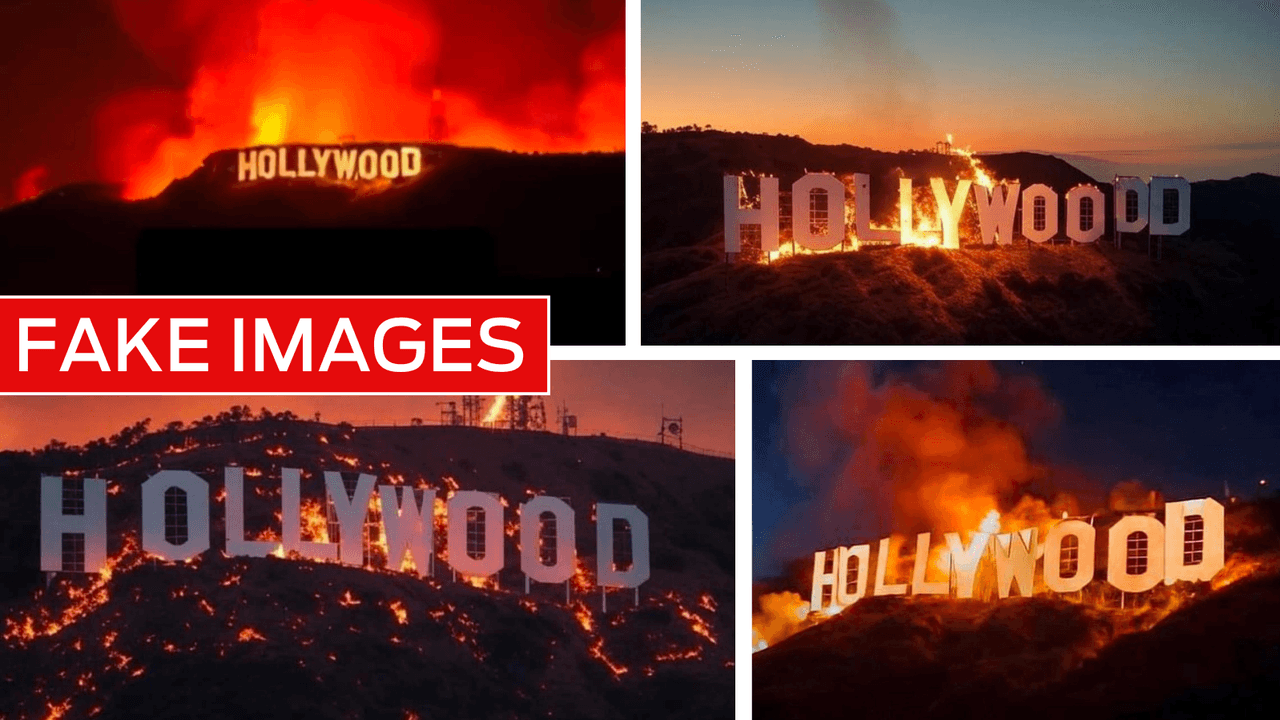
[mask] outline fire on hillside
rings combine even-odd
[[[664,688],[674,681],[732,687],[732,649],[720,640],[732,627],[729,578],[708,579],[700,551],[671,545],[669,518],[655,517],[653,577],[638,588],[623,588],[606,577],[649,565],[648,547],[635,516],[617,522],[598,504],[573,516],[556,509],[585,495],[602,462],[673,472],[688,463],[699,468],[694,485],[731,487],[732,463],[650,443],[459,425],[358,428],[265,413],[261,418],[237,410],[238,421],[223,418],[151,432],[143,424],[91,449],[54,444],[35,454],[0,453],[6,475],[65,469],[45,481],[65,512],[102,513],[110,524],[99,574],[91,574],[91,538],[61,527],[55,554],[62,569],[6,605],[1,653],[14,689],[3,702],[19,717],[126,717],[132,692],[211,664],[221,669],[208,685],[209,701],[256,686],[264,672],[277,683],[277,693],[253,693],[263,710],[314,700],[350,713],[411,717],[470,708],[482,714],[560,714],[589,706],[606,715],[620,702],[655,708],[672,701]],[[226,538],[228,546],[168,559],[156,551],[187,546],[207,529]],[[452,689],[409,681],[400,668],[470,680]],[[201,514],[192,478],[207,482],[209,499],[227,504],[228,512]],[[525,559],[487,573],[456,570],[513,553]],[[363,692],[332,692],[332,687],[372,687],[392,683],[374,699]],[[167,702],[196,702],[206,690],[189,686]],[[422,537],[402,532],[416,525],[405,499],[419,504]],[[532,566],[569,570],[566,579],[537,577]],[[697,707],[721,707],[733,694],[717,691]],[[578,530],[589,521],[607,528],[604,539]],[[650,489],[635,490],[637,504],[651,503]],[[94,500],[93,477],[101,473],[102,496]],[[147,521],[148,504],[158,510],[158,522]],[[317,472],[291,470],[281,464],[320,468]],[[599,557],[613,557],[600,574]],[[28,520],[22,532],[40,534]]]
[[[765,264],[796,255],[813,255],[883,246],[961,248],[961,238],[986,245],[1011,245],[1017,236],[1037,244],[1064,238],[1083,245],[1096,242],[1106,233],[1106,196],[1093,184],[1078,184],[1065,194],[1065,215],[1057,192],[1041,182],[1022,189],[1019,179],[997,178],[970,149],[953,147],[949,135],[944,150],[946,165],[955,172],[953,191],[942,177],[929,177],[929,188],[918,187],[898,169],[897,228],[875,220],[871,207],[871,176],[864,173],[838,175],[806,170],[787,193],[780,192],[777,176],[749,172],[750,191],[741,175],[724,175],[724,249],[729,258],[745,257]],[[1116,177],[1113,205],[1117,247],[1120,234],[1148,230],[1151,237],[1180,236],[1190,229],[1190,183],[1177,176],[1151,178],[1149,183],[1134,177]]]

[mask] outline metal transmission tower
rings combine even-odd
[[[576,436],[578,427],[578,418],[576,414],[570,414],[566,405],[557,409],[557,423],[560,428],[561,434],[567,436],[572,435]]]
[[[547,416],[544,398],[533,396],[529,396],[528,409],[528,430],[545,431],[547,427]]]
[[[545,401],[538,396],[521,395],[517,396],[508,396],[505,408],[505,425],[512,430],[545,430],[547,426],[547,419]]]
[[[483,409],[485,402],[484,396],[470,395],[464,395],[462,398],[462,425],[469,426],[478,425],[484,416]]]
[[[441,409],[441,424],[447,426],[456,426],[464,424],[464,417],[458,413],[457,404],[456,400],[455,401],[439,402],[437,404]]]
[[[664,414],[658,435],[660,443],[666,445],[668,436],[672,437],[675,444],[681,449],[683,448],[683,422],[682,417],[666,417]]]

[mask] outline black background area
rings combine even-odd
[[[365,228],[174,228],[142,230],[137,247],[137,278],[139,295],[550,295],[551,299],[551,342],[560,345],[625,344],[623,277],[513,277],[497,270],[494,237],[480,228],[413,229]]]

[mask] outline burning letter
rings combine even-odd
[[[918,533],[912,585],[912,595],[930,594],[945,595],[949,593],[949,581],[935,582],[926,582],[925,577],[928,567],[931,533]]]
[[[399,501],[396,496],[396,486],[383,485],[379,487],[381,511],[386,539],[388,569],[401,570],[404,565],[406,550],[410,553],[418,574],[425,577],[431,573],[434,553],[434,540],[433,511],[435,496],[435,489],[424,489],[420,506],[413,488],[401,487]]]
[[[891,538],[881,538],[879,545],[874,593],[875,596],[897,595],[905,595],[908,587],[906,583],[894,584],[886,584],[887,567],[897,555],[900,542]]]
[[[976,575],[980,560],[986,549],[990,536],[984,532],[973,533],[968,548],[963,547],[958,533],[946,533],[945,537],[951,562],[951,573],[956,584],[956,598],[972,598]]]
[[[1035,550],[1038,529],[1032,527],[1013,533],[995,535],[995,554],[998,594],[1001,599],[1009,597],[1012,582],[1016,579],[1020,596],[1030,597],[1034,591]],[[1015,536],[1019,542],[1014,542]]]
[[[760,209],[741,208],[740,196],[743,192],[742,177],[734,175],[724,175],[724,230],[725,250],[728,254],[741,252],[741,226],[749,224],[758,224],[761,229],[761,252],[771,252],[778,250],[779,218],[778,177],[760,177]]]

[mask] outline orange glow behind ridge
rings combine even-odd
[[[424,142],[431,139],[432,116],[441,115],[447,127],[446,142],[519,151],[566,152],[622,149],[625,95],[622,59],[625,45],[622,29],[596,37],[580,55],[576,93],[564,79],[548,78],[548,86],[528,91],[523,113],[497,118],[483,110],[480,98],[436,76],[444,30],[423,6],[399,0],[319,1],[261,0],[237,14],[194,0],[184,0],[173,27],[157,30],[140,4],[119,0],[115,4],[122,26],[146,49],[170,50],[175,36],[192,35],[196,66],[185,91],[135,91],[114,97],[98,111],[99,163],[105,177],[124,184],[123,196],[131,200],[155,196],[173,180],[190,174],[214,151],[264,144],[367,142]]]

